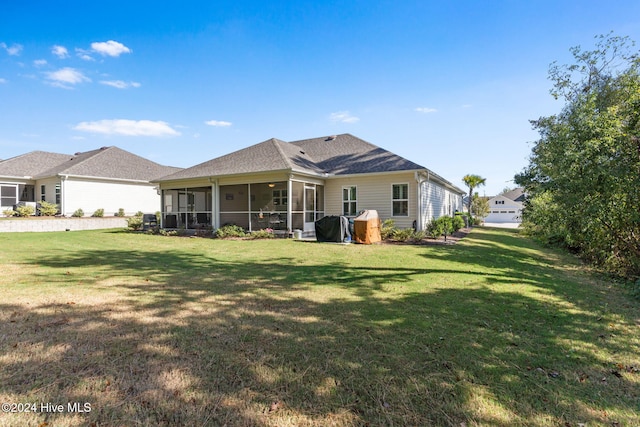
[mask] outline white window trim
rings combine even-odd
[[[344,209],[344,203],[347,202],[352,203],[350,202],[355,202],[355,207],[356,205],[354,216],[357,214],[358,210],[358,192],[357,185],[348,185],[346,186],[342,186],[341,199],[342,215],[345,216],[352,216],[350,215],[345,214]],[[354,200],[344,200],[344,189],[348,190],[349,198],[351,193],[350,189],[355,187],[356,199]]]
[[[392,183],[391,186],[391,213],[392,217],[399,218],[406,218],[410,217],[410,195],[409,190],[410,192],[410,186],[408,182],[404,182],[402,183]],[[407,198],[405,199],[394,199],[393,196],[393,187],[397,185],[406,185],[407,189]],[[396,201],[406,201],[407,203],[407,215],[394,215],[393,203]]]

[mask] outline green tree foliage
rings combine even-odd
[[[471,212],[476,219],[484,219],[489,213],[489,200],[485,197],[480,197],[476,192],[472,199],[471,208]]]
[[[468,200],[468,212],[472,212],[471,208],[473,196],[473,190],[479,186],[486,184],[486,178],[482,178],[481,176],[472,174],[467,174],[461,179],[469,189]]]
[[[588,260],[613,272],[635,278],[640,276],[640,63],[632,41],[625,37],[599,36],[595,51],[584,51],[577,47],[571,50],[576,63],[571,65],[551,65],[549,75],[554,86],[550,93],[555,97],[564,99],[565,105],[559,114],[532,121],[533,126],[541,135],[533,148],[529,166],[516,177],[516,182],[526,188],[529,198],[523,213],[523,226],[533,234],[549,242],[562,244],[575,250]]]

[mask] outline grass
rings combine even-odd
[[[455,245],[442,246],[314,244],[289,240],[231,241],[153,236],[109,230],[65,233],[0,233],[0,260],[0,402],[37,403],[38,413],[0,413],[0,425],[101,426],[143,425],[238,426],[640,426],[640,307],[624,289],[585,273],[575,259],[536,245],[512,230],[478,229]],[[90,403],[90,413],[42,413],[40,403],[65,404],[71,402]]]

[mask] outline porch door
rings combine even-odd
[[[304,209],[304,232],[315,231],[315,222],[316,200],[316,190],[314,185],[310,186],[305,185],[305,189],[304,196],[305,194]]]

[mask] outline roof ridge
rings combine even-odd
[[[284,152],[284,151],[280,145],[280,143],[288,144],[287,143],[287,142],[274,138],[272,138],[268,141],[271,141],[276,148],[281,157],[282,158],[289,169],[293,170],[293,165],[289,158]]]

